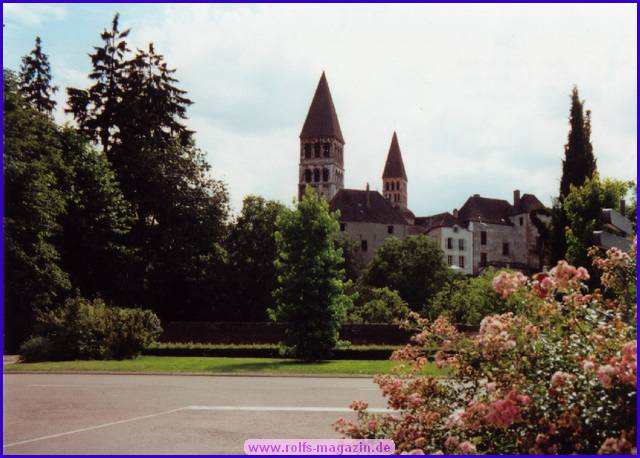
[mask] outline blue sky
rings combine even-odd
[[[196,130],[196,143],[206,152],[215,176],[227,182],[233,206],[237,211],[245,194],[257,194],[289,204],[297,192],[298,136],[321,72],[326,70],[345,140],[345,187],[381,189],[381,175],[393,130],[397,131],[409,181],[409,206],[418,216],[456,209],[472,194],[511,200],[513,189],[534,193],[546,204],[558,191],[564,142],[568,131],[569,93],[575,83],[592,114],[592,139],[601,175],[636,180],[637,158],[637,5],[200,5],[144,4],[3,4],[3,66],[16,70],[38,34],[52,63],[55,84],[61,87],[87,87],[88,55],[116,11],[120,12],[122,28],[131,27],[130,47],[144,47],[150,41],[162,52],[195,103],[189,111],[189,126]],[[58,120],[68,120],[62,112],[66,94],[60,90]]]

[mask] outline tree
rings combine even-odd
[[[597,173],[591,178],[587,179],[581,187],[572,186],[564,202],[564,207],[567,217],[566,237],[567,241],[567,261],[572,264],[590,266],[588,250],[593,244],[593,231],[602,230],[602,224],[601,213],[603,208],[609,208],[620,210],[620,201],[632,187],[632,182],[610,179],[600,179]],[[591,279],[597,278],[597,271],[590,267]]]
[[[346,233],[340,232],[335,239],[336,246],[342,250],[346,279],[352,282],[356,282],[360,276],[365,264],[362,255],[362,253],[357,242],[349,237]]]
[[[407,304],[402,299],[397,292],[386,288],[365,288],[354,303],[354,307],[349,314],[348,321],[354,323],[377,323],[396,324],[407,318],[410,310]]]
[[[19,76],[19,90],[27,101],[38,111],[47,115],[51,115],[57,103],[52,99],[52,95],[59,89],[51,84],[51,70],[48,56],[42,50],[40,37],[38,36],[35,41],[35,48],[27,55],[22,58],[21,70]]]
[[[377,250],[373,259],[363,274],[363,281],[370,286],[381,288],[385,286],[397,291],[400,295],[409,305],[412,310],[417,311],[439,291],[450,274],[444,260],[442,251],[436,242],[424,235],[409,236],[401,240],[394,237],[388,237]]]
[[[443,287],[425,307],[422,314],[430,319],[434,319],[441,315],[446,316],[452,323],[470,325],[479,325],[484,317],[491,314],[512,312],[516,312],[516,304],[502,298],[493,288],[492,281],[497,274],[495,269],[490,268],[483,271],[481,275],[475,277],[455,276]]]
[[[99,142],[112,165],[125,198],[130,204],[135,217],[128,241],[129,248],[138,251],[140,262],[130,266],[130,283],[135,294],[133,302],[150,304],[163,319],[210,319],[216,310],[223,282],[224,253],[222,243],[225,236],[228,211],[228,196],[224,183],[211,178],[210,169],[204,158],[204,153],[195,146],[192,133],[184,124],[187,107],[192,103],[176,85],[177,81],[161,55],[150,44],[147,51],[139,50],[132,58],[125,42],[130,30],[120,31],[116,14],[110,30],[102,34],[103,45],[91,55],[93,70],[89,77],[95,82],[89,89],[69,89],[69,110],[89,138]]]
[[[341,266],[344,262],[340,248],[335,247],[335,238],[339,231],[337,215],[329,213],[328,203],[308,186],[303,197],[294,210],[286,209],[278,220],[276,236],[278,256],[275,262],[279,287],[274,292],[276,307],[270,313],[273,320],[287,322],[285,344],[295,357],[307,360],[318,360],[329,357],[338,340],[339,324],[344,320],[346,311],[350,306],[351,298],[344,294],[344,271]]]
[[[65,173],[60,143],[56,128],[51,119],[34,109],[19,91],[16,76],[6,69],[3,73],[3,109],[4,123],[3,152],[5,197],[3,218],[5,253],[4,257],[5,275],[4,317],[5,349],[13,351],[28,336],[34,321],[35,310],[53,307],[71,287],[68,276],[60,266],[60,255],[54,242],[60,231],[59,219],[65,210],[65,198],[59,187],[59,177]]]
[[[94,53],[89,55],[91,59],[93,68],[88,78],[96,82],[86,90],[74,88],[68,88],[68,107],[65,111],[73,115],[83,133],[87,134],[91,140],[99,141],[105,153],[109,153],[110,147],[116,140],[118,120],[127,114],[122,104],[123,100],[123,80],[129,64],[125,59],[125,55],[129,50],[125,39],[131,30],[119,31],[119,14],[115,14],[110,30],[105,29],[101,35],[103,47],[94,46]]]
[[[585,102],[580,100],[577,87],[574,86],[571,96],[571,108],[569,121],[570,127],[567,143],[564,148],[565,150],[565,157],[562,163],[562,175],[560,187],[560,196],[562,200],[569,194],[571,185],[579,187],[589,178],[593,175],[596,170],[596,160],[593,154],[593,148],[590,141],[591,127],[591,113],[588,109],[584,115],[583,111]]]
[[[277,255],[275,235],[277,218],[284,212],[284,206],[277,201],[270,201],[258,196],[246,196],[243,201],[242,211],[232,226],[228,237],[225,243],[228,255],[228,274],[230,286],[228,297],[229,303],[233,305],[233,309],[226,312],[224,317],[228,319],[246,321],[263,321],[268,318],[267,309],[273,308],[274,304],[272,293],[276,288],[277,282],[274,262]]]
[[[566,213],[563,206],[572,186],[582,186],[586,179],[592,177],[597,168],[590,137],[591,133],[591,113],[588,109],[584,114],[584,101],[580,100],[577,87],[574,86],[571,96],[571,105],[569,121],[570,127],[567,142],[564,147],[564,158],[562,162],[562,173],[559,198],[555,201],[551,214],[550,264],[554,264],[565,257],[567,248],[566,231],[565,229],[568,223]]]
[[[98,151],[91,147],[85,138],[74,129],[66,128],[60,132],[63,161],[68,165],[68,174],[61,184],[61,189],[66,196],[67,204],[66,212],[61,218],[62,232],[57,243],[61,252],[63,269],[68,272],[74,287],[87,297],[101,296],[111,302],[120,305],[131,305],[129,266],[134,260],[134,254],[125,244],[133,219],[130,206],[123,196],[111,166],[104,153]]]

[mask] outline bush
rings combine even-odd
[[[56,360],[87,359],[121,359],[135,357],[147,346],[151,344],[161,333],[160,321],[154,313],[148,310],[119,308],[107,306],[101,299],[89,300],[79,297],[67,299],[62,307],[39,314],[37,321],[36,334],[50,341],[52,347],[50,357]]]
[[[400,410],[399,416],[370,414],[364,401],[355,401],[351,406],[357,413],[357,422],[340,419],[334,425],[337,431],[351,438],[389,438],[394,440],[397,452],[445,454],[588,454],[599,453],[636,454],[637,366],[636,243],[629,254],[610,248],[605,258],[595,256],[593,264],[600,272],[604,291],[588,292],[585,283],[589,278],[587,269],[573,267],[562,261],[548,273],[528,278],[520,273],[501,273],[493,280],[493,287],[503,298],[519,299],[521,312],[489,315],[482,320],[479,335],[470,338],[461,334],[444,318],[429,321],[413,315],[421,330],[407,347],[394,353],[392,359],[406,361],[406,373],[378,376],[376,380],[391,408]],[[441,348],[432,358],[439,367],[450,367],[451,378],[445,382],[415,373],[430,359],[427,350],[435,345]]]
[[[29,339],[20,346],[19,352],[22,358],[21,358],[23,362],[33,362],[46,361],[51,359],[53,353],[52,348],[52,343],[47,337],[37,336]]]
[[[386,287],[382,288],[369,288],[365,286],[359,294],[358,298],[355,302],[354,307],[350,313],[347,321],[353,323],[381,323],[392,324],[406,319],[410,311],[407,304],[402,299],[397,292]]]
[[[493,279],[499,272],[491,268],[486,270],[478,277],[455,276],[446,284],[424,308],[422,315],[427,318],[434,319],[441,315],[445,316],[453,323],[477,326],[486,315],[497,313],[515,312],[518,304],[515,300],[502,298],[493,288],[492,283]]]

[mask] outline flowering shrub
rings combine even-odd
[[[352,407],[358,416],[356,421],[338,419],[334,426],[339,433],[352,438],[392,438],[398,452],[418,454],[531,453],[539,454],[600,453],[636,453],[636,287],[635,283],[636,251],[635,241],[629,254],[611,248],[604,257],[592,252],[594,266],[602,272],[602,290],[588,291],[584,282],[590,278],[586,269],[573,267],[561,260],[551,271],[528,278],[520,273],[499,273],[492,282],[496,292],[505,298],[518,299],[518,314],[509,313],[484,317],[477,336],[469,337],[461,334],[443,317],[430,322],[414,314],[411,321],[419,331],[407,346],[395,352],[392,358],[404,362],[404,369],[393,375],[382,375],[375,378],[391,408],[400,412],[387,414],[370,414],[364,402],[353,402]],[[441,349],[433,357],[437,365],[450,368],[450,379],[420,376],[420,369],[427,361],[435,345]]]

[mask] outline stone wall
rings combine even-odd
[[[361,251],[363,261],[367,263],[373,258],[377,249],[387,237],[394,236],[400,238],[406,237],[407,233],[407,225],[391,225],[375,223],[341,221],[345,228],[346,232],[352,240],[356,241],[360,248],[363,240],[367,240],[367,251]],[[389,234],[388,230],[389,226],[393,226],[393,234]]]

